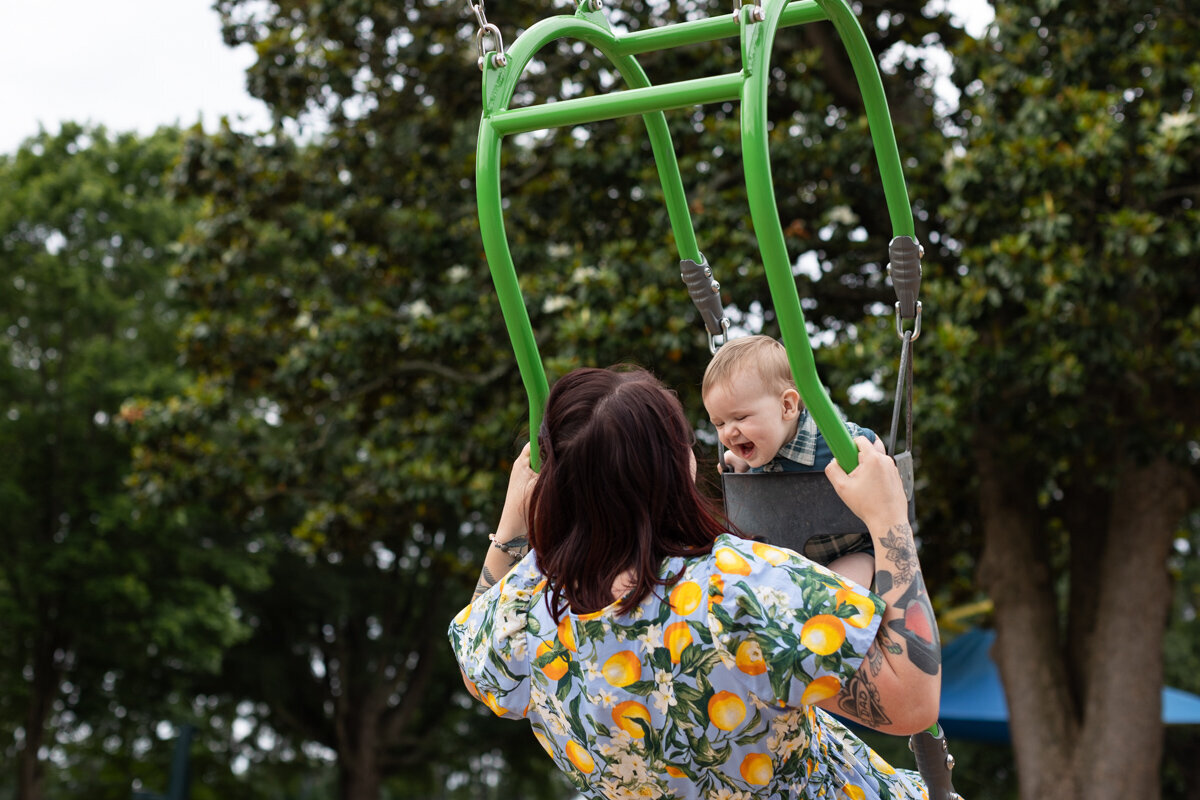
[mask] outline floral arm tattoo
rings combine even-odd
[[[894,571],[880,568],[876,575],[876,588],[880,596],[894,588],[908,584],[902,595],[892,605],[902,613],[902,618],[889,621],[886,625],[906,642],[909,660],[926,674],[936,675],[941,666],[940,642],[936,620],[929,597],[924,584],[912,539],[906,525],[898,534],[895,528],[880,540],[886,551],[886,559],[894,565]]]

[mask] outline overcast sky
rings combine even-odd
[[[13,153],[24,139],[37,133],[40,126],[55,132],[63,120],[103,124],[111,130],[149,133],[162,124],[192,125],[200,121],[208,131],[215,130],[221,116],[229,116],[238,130],[259,130],[268,118],[264,105],[246,94],[244,71],[255,59],[251,48],[228,49],[220,38],[219,19],[209,0],[0,0],[0,29],[5,35],[0,57],[0,153]],[[948,0],[950,7],[973,22],[967,28],[975,32],[992,17],[987,0]]]
[[[266,125],[266,107],[246,94],[244,72],[255,56],[249,48],[228,49],[221,39],[218,17],[209,0],[0,0],[0,30],[5,34],[0,53],[0,153],[14,153],[23,139],[36,134],[40,125],[54,132],[64,120],[105,124],[110,130],[148,133],[163,124],[191,125],[201,121],[207,131],[215,130],[221,115],[248,117],[238,128],[251,131]]]

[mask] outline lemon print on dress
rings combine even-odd
[[[767,785],[773,777],[773,767],[770,757],[762,753],[749,753],[743,760],[740,766],[740,774],[747,783],[754,785]]]
[[[665,771],[670,777],[677,778],[681,778],[686,777],[686,774],[679,768],[672,765],[665,765]]]
[[[751,571],[750,565],[742,556],[732,549],[727,547],[723,547],[718,549],[715,553],[715,563],[718,570],[728,574],[749,575]]]
[[[710,611],[714,603],[719,604],[723,602],[724,598],[724,579],[719,575],[713,574],[710,579],[709,592],[709,609]]]
[[[644,738],[645,729],[634,720],[642,720],[648,728],[651,724],[650,713],[646,707],[637,701],[626,701],[615,705],[612,714],[612,719],[617,726],[635,738]]]
[[[572,652],[577,652],[577,646],[573,626],[569,616],[565,616],[558,624],[557,629],[558,638],[566,648]]]
[[[860,787],[850,784],[845,784],[841,790],[842,796],[851,800],[865,800],[865,791]]]
[[[541,668],[542,672],[550,679],[556,681],[562,678],[566,673],[568,669],[568,659],[565,654],[559,656]],[[544,640],[538,647],[536,651],[535,657],[540,657],[546,653],[554,649],[553,643]]]
[[[842,588],[836,592],[835,599],[838,604],[848,604],[856,608],[856,613],[844,621],[850,625],[860,629],[868,626],[875,615],[875,605],[869,598],[850,589]]]
[[[767,666],[764,660],[761,648],[757,640],[753,639],[746,639],[737,647],[735,655],[735,662],[739,670],[748,675],[760,675],[767,671]]]
[[[639,680],[641,676],[642,665],[636,654],[631,650],[623,650],[610,657],[604,664],[602,668],[602,673],[609,684],[620,688],[627,686]]]
[[[500,705],[494,693],[489,692],[481,699],[484,703],[492,712],[498,716],[502,716],[506,714],[508,710]]]
[[[752,546],[753,552],[761,558],[774,566],[778,566],[788,560],[789,555],[786,551],[768,544],[756,542]]]
[[[812,705],[836,695],[842,689],[838,677],[827,675],[816,679],[808,684],[801,698],[801,703],[805,705]]]
[[[695,581],[685,581],[677,585],[670,593],[669,602],[674,613],[685,616],[693,612],[699,605],[702,599],[702,589]]]
[[[710,722],[720,730],[732,731],[739,727],[745,718],[747,709],[743,700],[736,694],[726,691],[715,693],[708,703],[707,709]]]
[[[533,732],[535,738],[547,753],[549,755],[553,758],[555,754],[551,743],[547,736],[540,731],[534,730]]]
[[[569,760],[582,772],[586,774],[591,773],[595,768],[595,763],[593,759],[587,751],[573,740],[568,740],[565,747],[565,752]]]
[[[673,664],[678,664],[683,651],[693,640],[690,628],[685,620],[668,625],[664,632],[664,642],[670,653],[670,659]]]
[[[868,750],[868,755],[870,763],[879,771],[888,775],[893,775],[897,772],[889,763],[884,760],[873,750]]]
[[[803,645],[814,653],[821,655],[828,655],[837,651],[842,645],[845,640],[845,626],[841,618],[828,614],[819,614],[806,621],[802,627],[800,638]]]

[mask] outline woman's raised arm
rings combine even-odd
[[[930,599],[925,588],[908,515],[907,501],[895,463],[863,437],[858,437],[859,466],[847,475],[835,460],[825,469],[830,481],[847,506],[865,522],[874,542],[876,565],[874,590],[887,603],[879,630],[858,672],[837,696],[819,703],[822,707],[882,732],[905,735],[924,730],[937,722],[941,674],[940,639]]]

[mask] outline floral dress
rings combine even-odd
[[[617,615],[614,605],[595,613],[552,618],[545,602],[548,586],[530,553],[504,579],[456,616],[449,628],[450,641],[474,694],[498,716],[529,719],[536,738],[586,798],[693,798],[707,800],[789,800],[793,798],[927,800],[926,790],[916,773],[892,768],[837,720],[812,704],[835,695],[857,670],[877,630],[885,605],[877,596],[788,550],[723,534],[707,556],[666,559],[661,574],[680,577],[660,595],[653,594],[629,614]]]

